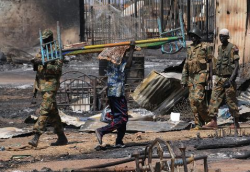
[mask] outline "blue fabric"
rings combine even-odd
[[[108,96],[112,96],[116,97],[125,96],[125,91],[124,87],[125,79],[125,74],[124,70],[126,65],[126,60],[123,59],[120,65],[112,64],[114,63],[110,62],[109,61],[107,70],[108,82]]]

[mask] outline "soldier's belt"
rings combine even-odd
[[[230,78],[232,76],[230,75],[216,75],[219,77],[226,78]]]
[[[204,73],[208,73],[210,71],[205,70],[201,70],[198,72],[191,72],[188,74],[193,75]]]
[[[44,80],[48,79],[52,79],[57,78],[61,75],[40,75],[39,78],[42,79],[46,79]]]

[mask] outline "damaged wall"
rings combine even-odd
[[[67,44],[72,43],[79,42],[79,5],[79,1],[73,0],[40,0],[42,1],[34,0],[0,0],[0,48],[4,46],[9,46],[21,49],[35,46],[39,45],[38,36],[38,32],[40,27],[42,29],[49,28],[53,31],[56,31],[56,21],[59,21],[61,26],[62,38],[63,44]]]
[[[250,38],[249,30],[247,30],[247,26],[248,22],[247,18],[249,18],[249,16],[247,6],[248,6],[250,2],[246,0],[237,0],[239,1],[231,0],[215,0],[216,2],[216,20],[215,37],[216,35],[215,44],[215,55],[217,58],[218,52],[218,45],[220,45],[221,44],[219,40],[218,34],[221,29],[226,28],[230,31],[230,39],[229,41],[237,45],[239,49],[239,54],[241,58],[240,60],[240,64],[250,63],[249,62],[249,56],[250,54],[248,50],[247,46],[249,46],[249,36]]]

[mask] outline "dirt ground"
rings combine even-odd
[[[152,142],[154,139],[159,138],[165,141],[171,141],[175,151],[179,154],[178,146],[181,141],[187,146],[187,155],[195,154],[196,155],[208,155],[208,160],[209,172],[217,171],[226,172],[245,172],[250,171],[250,160],[237,160],[232,158],[233,155],[250,151],[250,146],[245,146],[234,148],[211,149],[205,150],[196,150],[193,146],[197,141],[197,131],[190,130],[156,133],[125,133],[124,143],[128,146],[125,148],[120,148],[97,151],[94,149],[98,144],[94,133],[79,133],[77,128],[71,128],[65,127],[65,132],[70,144],[63,146],[50,147],[50,143],[55,142],[57,137],[53,132],[52,128],[49,127],[47,132],[41,136],[39,145],[36,149],[28,147],[25,147],[32,136],[16,137],[8,139],[0,139],[0,148],[5,148],[0,150],[0,171],[28,171],[41,170],[46,171],[45,167],[57,172],[65,168],[77,169],[128,158],[132,155],[134,151],[143,151],[146,145]],[[23,77],[21,73],[17,71],[9,74],[8,77],[1,72],[0,77],[1,84],[0,91],[0,128],[6,127],[31,128],[33,124],[23,123],[26,118],[35,112],[39,105],[31,105],[32,91],[32,87],[24,87],[24,85],[33,83],[34,73],[30,72],[28,76]],[[104,143],[114,145],[116,134],[109,134],[104,136]],[[198,161],[193,164],[189,165],[189,169],[195,168],[195,171],[203,171],[203,161]],[[216,132],[209,130],[205,131],[198,131],[203,139],[204,138],[212,135]],[[121,168],[126,167],[135,167],[135,161],[117,166]],[[250,133],[249,123],[242,124],[246,133]],[[8,150],[8,148],[19,148],[23,146],[23,149],[13,150]],[[11,87],[7,85],[11,83]]]

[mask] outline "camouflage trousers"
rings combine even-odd
[[[217,116],[218,112],[218,109],[224,98],[225,97],[227,105],[228,105],[230,114],[234,117],[239,117],[239,112],[237,104],[238,104],[236,96],[236,84],[235,82],[231,84],[232,85],[228,88],[224,88],[224,83],[230,78],[217,77],[215,81],[215,85],[213,88],[209,106],[209,115],[210,117],[214,117]]]
[[[46,126],[49,121],[54,128],[54,132],[57,134],[59,134],[63,132],[63,128],[59,114],[56,102],[56,92],[54,91],[48,91],[46,92],[42,92],[42,102],[40,106],[39,116],[38,119],[33,128],[33,132],[42,134],[42,133],[46,131]]]
[[[205,84],[196,84],[189,86],[189,98],[191,109],[194,115],[194,120],[196,125],[200,125],[201,126],[205,124],[206,121],[207,123],[210,119],[208,116],[208,110],[207,106],[205,102]]]

